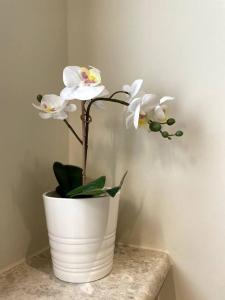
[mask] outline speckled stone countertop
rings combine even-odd
[[[115,255],[113,269],[110,275],[100,280],[91,283],[81,284],[74,284],[63,282],[54,277],[52,270],[50,256],[49,252],[47,251],[8,271],[0,275],[0,299],[9,300],[28,300],[32,299],[53,300],[87,300],[91,299],[100,300],[123,300],[127,299],[144,300],[155,300],[156,297],[169,270],[170,266],[168,255],[162,252],[149,250],[143,250],[126,246],[120,246],[115,250]]]

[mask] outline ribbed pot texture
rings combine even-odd
[[[82,283],[97,280],[107,275],[112,269],[114,250],[119,202],[119,192],[115,198],[106,197],[75,199],[67,198],[59,198],[55,192],[50,192],[43,195],[48,232],[54,273],[56,277],[64,281],[75,283]]]

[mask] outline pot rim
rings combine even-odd
[[[118,191],[118,193],[114,196],[116,197],[111,197],[110,195],[104,196],[93,197],[87,198],[89,197],[85,198],[64,198],[59,195],[54,189],[53,191],[49,191],[45,192],[42,194],[43,198],[52,199],[59,199],[67,201],[70,200],[88,200],[93,199],[91,200],[95,199],[110,198],[116,198],[119,194],[120,196],[120,191]],[[51,196],[47,194],[51,194],[50,193],[54,195],[52,196]]]

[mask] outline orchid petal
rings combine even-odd
[[[80,77],[81,68],[77,66],[69,66],[65,68],[64,67],[63,74],[63,81],[66,87],[78,87],[81,82],[81,75]]]
[[[42,109],[40,105],[35,105],[37,104],[32,103],[33,107],[35,107],[37,109],[42,111]]]
[[[60,94],[61,97],[65,100],[72,100],[74,99],[81,100],[83,101],[92,99],[98,96],[102,93],[105,88],[103,85],[98,86],[94,87],[88,86],[81,86],[77,88],[69,88],[67,87],[62,90]]]
[[[97,101],[96,101],[92,104],[98,108],[103,109],[104,109],[105,105],[104,106],[104,101],[99,100]],[[98,95],[98,99],[100,97],[105,97],[109,95],[109,91],[105,88],[102,92],[102,93]],[[90,102],[90,101],[91,100],[87,101]]]
[[[76,111],[77,110],[77,106],[74,104],[69,104],[65,107],[64,111],[71,112]]]
[[[150,94],[145,94],[142,98],[142,105],[146,105],[150,103],[151,101],[152,103],[152,101],[155,96],[156,95]]]
[[[163,102],[174,100],[174,97],[166,96],[162,97],[160,100],[160,104],[165,103]]]
[[[127,129],[130,128],[133,122],[133,114],[130,114],[126,119],[126,127]]]
[[[137,107],[134,114],[134,125],[135,129],[138,129],[139,119],[140,110],[140,106],[137,106]]]
[[[96,101],[92,104],[95,106],[100,109],[104,109],[105,108],[104,101],[99,100],[97,101]],[[109,95],[109,91],[105,88],[102,92],[103,93],[101,93],[96,97],[105,97]]]
[[[136,80],[132,83],[130,91],[131,97],[135,97],[138,93],[140,90],[143,83],[143,80],[142,79],[138,79]]]
[[[104,101],[98,100],[100,101],[96,101],[92,104],[95,106],[100,109],[105,109],[105,106]],[[99,97],[105,97],[109,95],[109,91],[105,88],[102,92],[102,93],[97,96]]]
[[[99,97],[104,97],[109,95],[109,91],[105,88],[104,89],[98,96]]]
[[[97,68],[93,66],[89,65],[89,68],[96,70],[99,74],[100,73],[102,72]]]
[[[154,110],[156,106],[154,105],[147,105],[149,106],[145,106],[143,110],[144,110],[145,113],[150,113],[154,112]]]
[[[73,100],[75,99],[74,94],[76,92],[77,88],[73,87],[65,87],[60,93],[61,98],[65,101],[69,100]]]
[[[49,119],[53,116],[49,113],[40,112],[39,115],[42,119]]]
[[[140,98],[136,98],[134,99],[130,102],[130,103],[128,107],[128,111],[133,112],[134,113],[137,107],[140,106],[141,100]]]
[[[155,117],[156,117],[158,121],[165,121],[166,116],[164,110],[158,105],[157,105],[154,110]]]
[[[61,108],[63,106],[64,102],[64,100],[59,96],[54,94],[50,94],[48,95],[44,95],[41,101],[41,106],[44,102],[45,103],[49,106],[56,108],[54,109]]]
[[[60,111],[62,112],[57,113],[52,116],[53,119],[63,120],[67,118],[68,116],[64,111]]]
[[[127,84],[122,87],[123,91],[128,92],[131,97],[132,98],[136,96],[140,90],[143,83],[143,80],[142,79],[138,79],[136,80],[130,85]]]

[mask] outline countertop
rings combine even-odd
[[[94,282],[83,284],[72,284],[61,281],[54,277],[52,270],[51,261],[49,251],[47,251],[34,257],[6,272],[0,274],[0,299],[9,300],[29,300],[33,299],[50,300],[88,300],[92,299],[101,300],[123,300],[127,299],[144,300],[155,300],[170,268],[169,256],[164,252],[149,250],[145,250],[128,246],[118,246],[115,251],[114,263],[112,272],[104,278]]]

